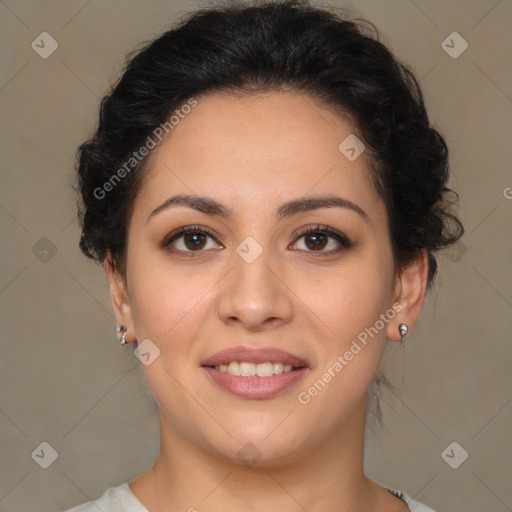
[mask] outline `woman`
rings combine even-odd
[[[286,2],[240,5],[195,12],[136,54],[112,92],[102,100],[98,132],[80,148],[78,165],[82,231],[80,246],[84,254],[105,264],[121,343],[133,344],[160,410],[160,454],[151,468],[130,482],[107,490],[98,501],[76,507],[72,512],[101,511],[316,511],[417,512],[433,510],[395,489],[387,488],[367,478],[362,468],[367,400],[386,340],[402,341],[413,328],[436,275],[435,252],[457,240],[464,232],[448,201],[448,152],[443,138],[430,125],[416,78],[363,26],[302,2]]]

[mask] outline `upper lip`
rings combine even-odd
[[[228,364],[233,361],[244,362],[249,362],[255,364],[267,362],[279,362],[285,365],[286,364],[292,365],[292,367],[301,367],[308,366],[304,360],[294,355],[279,349],[270,347],[254,348],[239,346],[220,351],[201,362],[202,366],[217,366],[221,364]]]

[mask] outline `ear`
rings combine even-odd
[[[118,326],[125,325],[127,328],[126,342],[134,341],[136,338],[131,308],[126,284],[124,278],[116,269],[109,251],[104,261],[104,268],[109,282],[111,302]]]
[[[401,338],[399,331],[399,326],[402,322],[408,326],[408,334],[410,334],[420,315],[426,293],[428,272],[428,265],[427,250],[422,250],[412,263],[406,266],[397,277],[396,286],[396,293],[394,303],[401,305],[400,311],[395,305],[397,313],[392,321],[388,323],[386,334],[387,340],[399,341]]]

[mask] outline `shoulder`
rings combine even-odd
[[[131,491],[127,482],[126,482],[116,487],[112,487],[106,490],[101,497],[95,500],[87,502],[67,510],[64,512],[98,512],[99,509],[103,512],[148,512],[146,508],[142,505]]]
[[[436,512],[424,504],[412,499],[411,497],[399,490],[398,490],[388,488],[386,489],[399,498],[406,502],[409,508],[410,512]]]

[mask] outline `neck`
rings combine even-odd
[[[152,469],[130,484],[133,492],[151,512],[186,510],[191,512],[204,510],[217,511],[229,510],[234,512],[251,511],[257,512],[277,509],[283,512],[306,510],[310,512],[345,512],[356,510],[376,510],[377,496],[376,485],[364,476],[363,465],[364,425],[366,404],[364,401],[349,422],[341,426],[319,445],[311,447],[307,453],[301,452],[301,457],[283,464],[267,464],[262,460],[250,467],[232,461],[199,446],[184,435],[164,415],[160,414],[161,443],[160,454]]]

